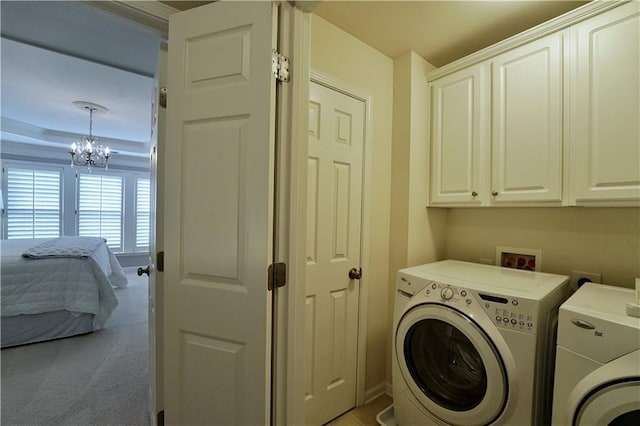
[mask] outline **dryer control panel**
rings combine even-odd
[[[423,290],[425,295],[430,299],[455,306],[459,304],[466,305],[477,303],[481,306],[497,327],[515,330],[528,333],[535,334],[537,329],[536,306],[532,301],[515,297],[499,295],[495,293],[461,288],[448,284],[432,281]]]

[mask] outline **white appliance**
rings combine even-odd
[[[551,386],[555,345],[553,329],[557,315],[557,308],[566,297],[569,277],[450,260],[446,260],[398,271],[394,313],[393,392],[395,418],[401,426],[433,424],[468,425],[517,425],[548,424],[551,416]]]
[[[559,314],[552,425],[609,425],[616,426],[640,424],[640,319],[626,314],[626,304],[634,301],[635,295],[632,290],[605,285],[586,283],[561,306]]]

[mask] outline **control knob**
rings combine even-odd
[[[453,298],[454,294],[454,293],[453,289],[449,287],[444,287],[446,288],[442,288],[441,293],[441,298],[444,300],[449,300]]]

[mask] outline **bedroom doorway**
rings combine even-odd
[[[106,141],[114,152],[109,171],[93,170],[91,176],[97,177],[107,173],[121,176],[122,217],[120,261],[126,267],[133,268],[145,265],[147,256],[138,237],[143,224],[133,219],[137,214],[137,181],[146,178],[148,186],[156,183],[148,181],[149,137],[115,136],[103,129],[124,111],[145,126],[148,133],[151,128],[150,118],[138,114],[130,97],[132,93],[126,85],[113,85],[107,90],[94,90],[88,78],[76,78],[70,90],[62,90],[55,76],[62,67],[57,64],[67,65],[67,73],[72,76],[84,69],[92,69],[95,80],[112,81],[106,75],[110,73],[130,76],[132,80],[148,82],[150,87],[158,66],[155,59],[162,36],[158,30],[133,21],[124,14],[108,9],[108,2],[2,2],[3,70],[12,61],[3,61],[9,50],[7,46],[23,45],[31,52],[38,52],[47,58],[56,57],[61,60],[35,60],[32,66],[22,66],[22,78],[38,74],[48,90],[38,90],[42,86],[32,85],[32,96],[27,96],[33,107],[29,109],[33,117],[46,103],[38,96],[45,95],[56,104],[60,112],[66,108],[73,108],[72,124],[78,121],[77,130],[36,132],[32,127],[19,125],[17,117],[9,115],[5,97],[17,82],[7,80],[8,73],[3,73],[3,160],[33,164],[35,169],[50,167],[60,170],[60,236],[75,235],[78,229],[76,189],[79,185],[76,170],[69,167],[69,145],[80,134],[86,132],[87,120],[72,105],[72,100],[81,99],[104,104],[110,108],[110,113],[96,118],[94,130],[96,135]],[[122,293],[120,308],[138,303],[145,317],[144,333],[138,333],[140,317],[125,320],[130,324],[136,321],[136,336],[116,344],[100,345],[106,349],[105,355],[115,356],[116,348],[140,361],[139,346],[144,347],[144,371],[151,353],[146,341],[153,343],[154,334],[149,332],[161,326],[147,314],[146,303],[155,313],[162,300],[148,300],[155,292],[154,286],[162,284],[152,280],[148,290],[146,280],[143,287],[134,272],[129,280],[136,285],[126,290],[136,290],[136,296],[130,300]],[[122,401],[123,407],[130,407],[131,403],[144,403],[144,415],[156,408],[147,409],[150,390],[154,385],[132,371],[120,375],[121,382],[112,384],[114,389],[124,383],[131,389],[144,381],[143,392],[144,400],[128,396],[128,401]],[[51,348],[69,345],[76,339],[91,340],[109,338],[116,327],[110,329],[106,328],[96,333],[46,343]],[[50,398],[41,405],[51,408],[54,402],[61,403],[60,412],[75,405],[61,398]],[[51,114],[51,129],[58,130],[55,123],[63,121],[62,116]],[[151,110],[151,87],[145,91],[145,105]],[[127,36],[132,32],[148,36],[147,42]],[[35,144],[28,143],[41,135],[47,139]],[[120,99],[113,102],[103,100],[108,94]],[[68,101],[62,96],[66,91],[75,95]],[[142,63],[151,58],[153,63],[148,69]],[[111,316],[115,324],[122,325],[121,318]],[[157,40],[150,49],[148,39]],[[3,351],[3,359],[9,359],[8,351]],[[8,381],[3,383],[3,391],[8,389]],[[76,420],[75,424],[88,424],[83,420]],[[139,290],[143,290],[145,297],[139,298]],[[19,134],[24,128],[32,133]],[[64,371],[75,372],[68,366]],[[27,361],[29,356],[17,357]],[[68,397],[77,392],[66,392]],[[105,29],[120,28],[114,32]],[[107,365],[101,361],[95,365]],[[89,388],[77,388],[89,392]],[[115,381],[116,372],[110,380]],[[130,8],[123,3],[120,7]]]

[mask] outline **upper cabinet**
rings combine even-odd
[[[570,73],[572,77],[570,138],[571,152],[571,203],[588,205],[592,204],[627,205],[630,200],[637,202],[640,198],[640,2],[634,1],[578,24],[572,29],[571,48],[574,53],[574,63]]]
[[[431,157],[430,206],[497,206],[640,205],[640,72],[640,2],[633,2],[623,5],[599,3],[578,9],[569,17],[562,17],[429,74],[431,105]]]
[[[469,67],[441,78],[434,82],[431,88],[431,100],[432,104],[431,127],[432,166],[431,171],[431,201],[432,205],[443,204],[453,204],[480,205],[481,201],[484,145],[487,113],[485,71],[484,67],[478,65]]]
[[[562,39],[561,34],[554,34],[498,56],[491,61],[492,76],[491,176],[490,187],[492,204],[520,202],[562,202]]]

